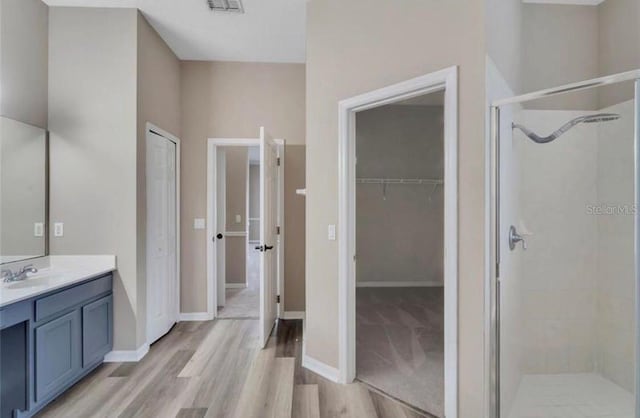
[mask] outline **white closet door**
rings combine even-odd
[[[263,346],[266,346],[269,336],[275,324],[277,313],[276,309],[277,285],[277,254],[275,250],[277,237],[276,231],[277,219],[277,146],[273,139],[261,128],[260,142],[261,150],[261,169],[260,182],[261,186],[260,197],[260,248],[261,254],[260,258],[261,300],[261,318],[262,322],[261,333]]]
[[[147,136],[146,164],[147,212],[147,328],[147,342],[152,343],[168,332],[177,320],[177,274],[176,269],[177,261],[176,236],[177,230],[176,207],[176,145],[171,141],[151,131]]]

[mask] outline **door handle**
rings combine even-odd
[[[265,252],[274,248],[273,246],[263,245],[259,245],[261,246],[256,246],[255,249],[261,252]]]
[[[509,246],[510,250],[514,250],[518,242],[521,242],[523,250],[527,250],[527,245],[525,240],[523,236],[519,234],[514,226],[512,225],[509,229]]]
[[[217,239],[221,239],[223,238],[223,234],[222,233],[218,233],[216,236]]]
[[[272,246],[265,245],[265,251],[271,250],[275,247]]]

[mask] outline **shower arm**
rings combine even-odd
[[[581,117],[570,121],[566,123],[561,127],[555,131],[551,134],[545,137],[541,137],[524,126],[519,124],[513,123],[512,125],[512,129],[519,129],[532,140],[537,143],[541,144],[548,143],[556,139],[563,134],[573,127],[587,119],[586,117]]]

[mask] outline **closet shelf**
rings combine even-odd
[[[357,178],[355,183],[364,184],[395,184],[418,185],[441,185],[444,183],[442,179],[405,179],[383,178]]]

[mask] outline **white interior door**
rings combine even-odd
[[[147,136],[146,161],[147,226],[146,234],[147,238],[147,311],[148,315],[147,332],[147,343],[152,343],[168,332],[177,320],[177,259],[176,236],[177,231],[176,192],[176,144],[150,130]]]
[[[226,229],[226,155],[224,149],[220,147],[216,147],[216,186],[215,201],[216,209],[214,235],[213,239],[216,262],[217,292],[217,307],[224,307],[226,303],[225,287],[226,283],[226,247],[224,233]]]
[[[261,188],[260,195],[260,281],[260,290],[261,294],[260,305],[261,311],[261,335],[263,346],[266,346],[269,336],[275,324],[277,313],[276,305],[277,291],[277,272],[278,267],[276,247],[277,233],[276,234],[278,205],[277,198],[277,158],[278,152],[276,142],[261,127],[260,134],[261,162],[260,181]]]

